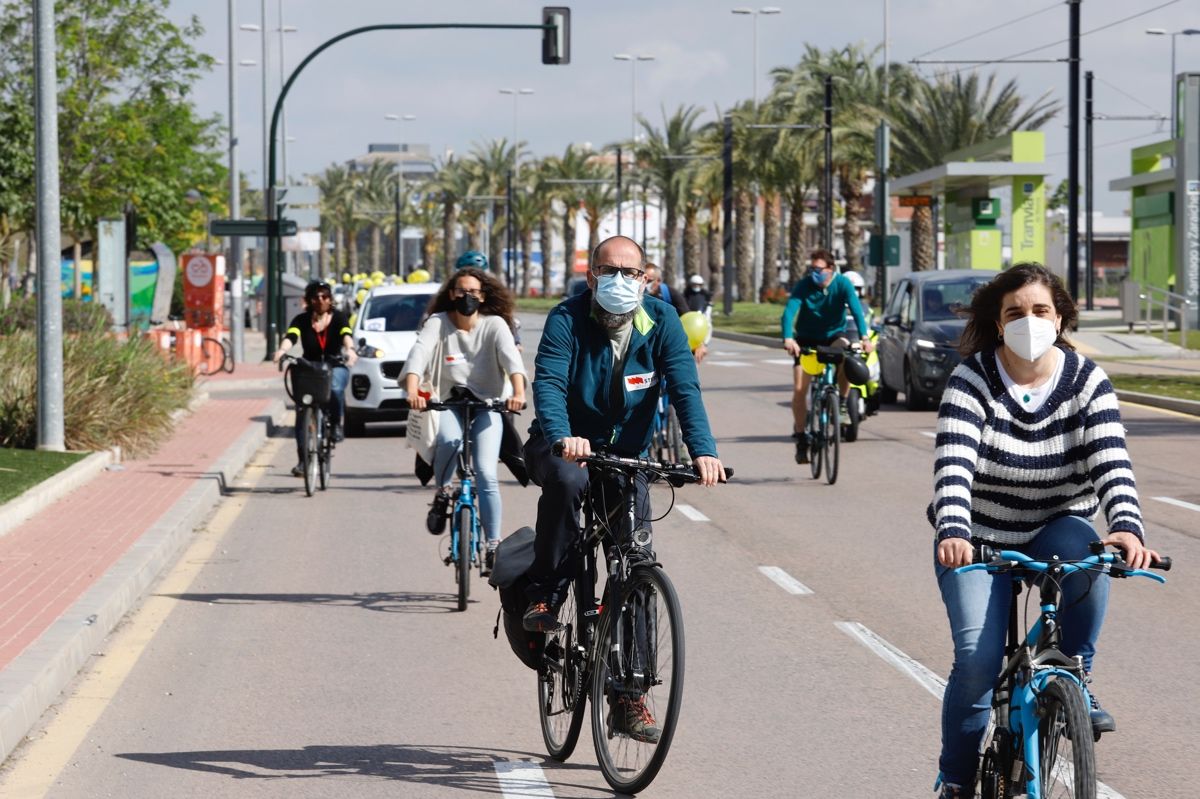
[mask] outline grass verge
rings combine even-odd
[[[784,308],[782,304],[766,303],[734,302],[733,313],[729,316],[725,316],[719,303],[713,309],[713,324],[716,329],[746,334],[761,335],[777,341],[781,336],[781,318]]]
[[[562,301],[562,297],[529,297],[529,298],[516,298],[516,310],[520,312],[547,313],[554,307]]]
[[[53,452],[0,448],[0,503],[7,502],[33,486],[52,477],[85,457],[87,453],[65,452]]]
[[[1117,374],[1108,376],[1116,389],[1143,393],[1188,400],[1200,401],[1200,378],[1196,377],[1153,375]]]

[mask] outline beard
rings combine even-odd
[[[598,303],[593,293],[591,302],[592,314],[601,327],[610,331],[619,329],[631,323],[632,320],[638,309],[637,307],[628,312],[620,314],[616,314],[606,310]]]

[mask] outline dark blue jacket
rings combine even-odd
[[[535,360],[535,371],[532,389],[537,414],[529,432],[552,442],[575,435],[623,456],[636,456],[644,453],[650,442],[661,382],[665,378],[670,401],[677,411],[685,443],[693,457],[717,455],[702,399],[695,363],[677,313],[669,304],[647,296],[635,315],[619,393],[611,391],[613,364],[611,341],[591,315],[592,292],[588,291],[559,303],[548,315]]]

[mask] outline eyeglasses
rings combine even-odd
[[[478,299],[484,299],[484,293],[482,289],[455,289],[452,292],[456,297],[460,297],[468,295],[472,296]]]
[[[595,274],[606,277],[621,273],[626,279],[639,279],[645,275],[644,271],[638,268],[628,267],[624,268],[606,264],[604,265],[598,265],[592,270]]]

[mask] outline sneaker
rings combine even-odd
[[[450,499],[450,494],[439,491],[431,504],[431,508],[427,515],[426,524],[428,532],[434,535],[440,535],[444,533],[448,516],[448,510]]]
[[[294,477],[303,477],[304,473],[304,468],[302,463],[298,464],[291,469],[291,475]]]
[[[954,785],[943,784],[938,795],[938,799],[967,799],[968,795],[962,787]]]
[[[843,397],[839,399],[839,416],[842,423],[846,423],[849,418],[847,398]]]
[[[497,546],[493,545],[489,543],[485,553],[481,576],[487,576],[492,573],[494,566]]]
[[[341,443],[345,438],[343,425],[339,423],[333,426],[333,439],[335,443]]]
[[[1089,715],[1094,736],[1098,736],[1103,733],[1114,732],[1116,727],[1114,718],[1100,706],[1094,693],[1089,689],[1088,693],[1089,703]]]
[[[795,442],[795,462],[798,464],[807,464],[809,461],[809,442],[807,433],[793,433],[793,438]]]
[[[657,743],[660,736],[656,721],[646,706],[644,696],[633,699],[628,696],[620,696],[615,706],[612,710],[611,721],[614,732],[626,735],[634,740],[645,743]]]
[[[532,602],[528,607],[522,619],[523,628],[529,632],[552,632],[559,627],[556,611],[545,601]]]

